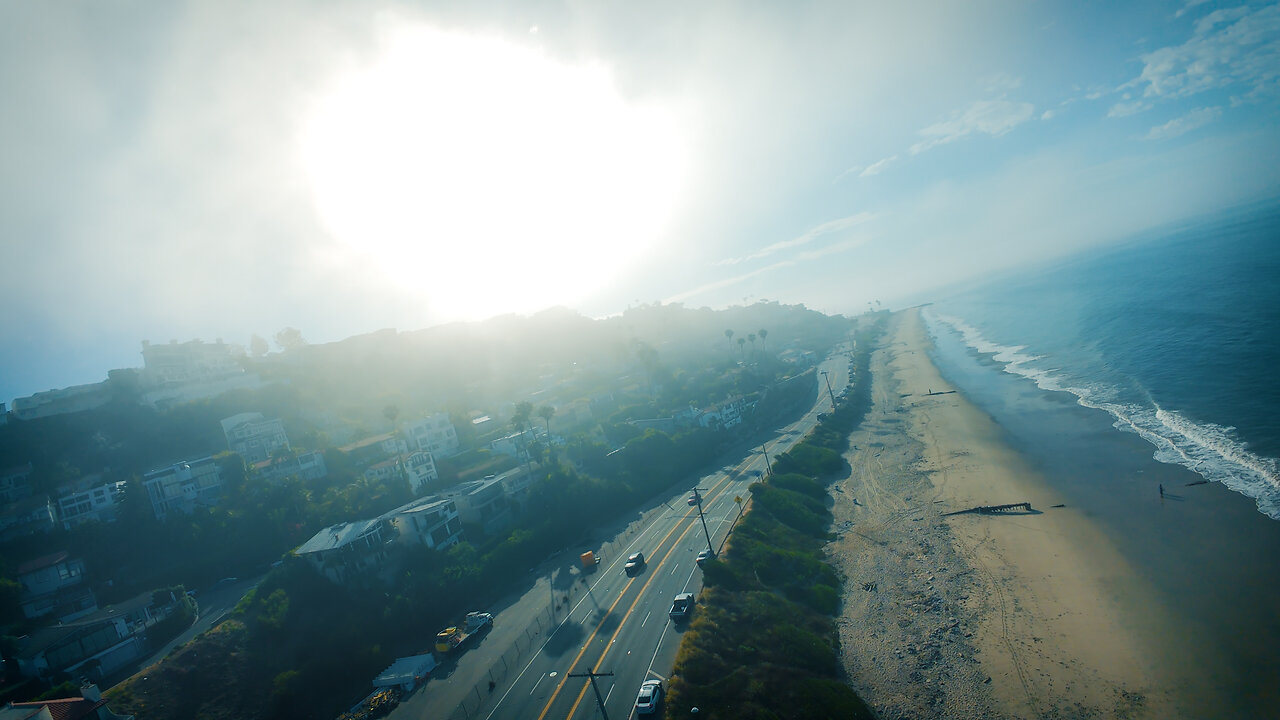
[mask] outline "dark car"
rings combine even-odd
[[[676,596],[669,614],[670,618],[674,621],[687,620],[692,613],[695,602],[693,594],[689,593],[683,593]]]
[[[645,567],[646,563],[643,553],[634,553],[628,557],[626,564],[624,566],[624,570],[628,575],[632,575],[638,572]]]

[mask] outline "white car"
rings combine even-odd
[[[656,713],[661,702],[663,694],[663,688],[661,680],[646,680],[641,686],[636,700],[635,707],[637,715],[651,715]]]

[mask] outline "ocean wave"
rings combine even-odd
[[[1025,346],[1002,345],[985,338],[978,329],[961,319],[926,309],[923,314],[928,326],[946,325],[960,335],[966,345],[1002,364],[1003,371],[1032,380],[1042,390],[1067,392],[1075,396],[1079,405],[1108,412],[1114,419],[1113,426],[1120,430],[1137,434],[1155,447],[1153,458],[1163,463],[1183,465],[1208,481],[1217,482],[1256,501],[1259,511],[1280,521],[1280,467],[1275,459],[1260,456],[1248,450],[1231,428],[1192,420],[1176,410],[1165,409],[1148,397],[1147,403],[1124,402],[1119,388],[1100,382],[1086,384],[1069,380],[1060,368],[1042,368],[1032,364],[1047,357],[1030,353]]]

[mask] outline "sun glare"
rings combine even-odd
[[[376,61],[340,76],[307,114],[301,134],[302,159],[321,221],[344,247],[371,260],[387,280],[418,294],[434,317],[477,319],[505,312],[525,312],[556,304],[570,304],[607,284],[622,268],[659,239],[681,193],[687,149],[671,111],[623,98],[604,67],[571,65],[551,59],[541,51],[500,40],[418,27],[390,33]]]

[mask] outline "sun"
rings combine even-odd
[[[300,155],[320,221],[345,250],[373,263],[381,278],[421,298],[433,316],[451,319],[478,319],[506,312],[526,312],[557,304],[571,305],[609,283],[660,238],[682,196],[688,148],[675,113],[667,106],[625,98],[604,66],[562,63],[538,49],[499,39],[418,26],[389,31],[375,60],[338,76],[307,112],[300,134]]]

